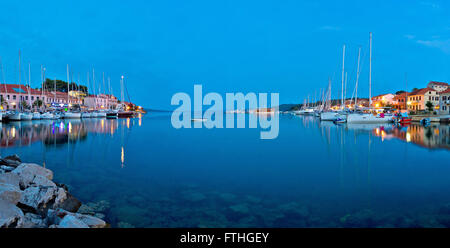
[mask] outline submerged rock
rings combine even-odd
[[[245,204],[237,204],[229,207],[233,212],[241,214],[247,214],[249,213],[249,209],[247,205]]]
[[[377,226],[377,219],[375,213],[370,210],[366,209],[355,213],[353,214],[348,214],[344,216],[340,219],[341,224],[345,227],[360,228],[372,228]]]
[[[57,224],[57,227],[62,228],[89,228],[89,226],[85,223],[79,219],[72,215],[66,215],[60,222],[58,226]]]
[[[107,226],[106,222],[98,218],[93,216],[76,213],[72,213],[61,209],[54,210],[48,210],[47,220],[51,225],[55,225],[56,228],[103,228]]]
[[[119,222],[118,225],[119,228],[133,228],[136,227],[128,223],[124,222]]]

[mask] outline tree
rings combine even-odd
[[[38,99],[34,101],[32,105],[34,106],[32,107],[36,107],[36,105],[39,109],[43,104],[42,100]]]
[[[21,103],[22,108],[24,109],[28,109],[29,107],[26,101],[24,99]]]
[[[67,92],[67,82],[62,80],[54,80],[47,78],[44,83],[44,89],[48,91],[52,91]],[[82,85],[77,85],[76,83],[72,82],[71,82],[69,87],[70,87],[71,90],[75,90],[77,89],[80,91],[87,93],[88,90],[86,86]]]
[[[424,105],[426,106],[428,111],[430,112],[433,111],[433,103],[429,101],[426,101],[428,102]]]
[[[399,91],[398,91],[394,94],[399,95],[406,92],[402,90],[401,90]]]
[[[418,88],[413,88],[412,91],[414,91],[418,90]]]

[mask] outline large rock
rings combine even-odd
[[[53,208],[60,208],[70,212],[74,213],[78,211],[82,204],[81,201],[80,201],[62,188],[59,188],[59,193],[55,201]]]
[[[10,155],[5,157],[4,159],[6,160],[10,160],[15,161],[20,163],[22,162],[20,158],[17,154],[13,154],[15,155]]]
[[[22,227],[25,228],[45,228],[48,226],[47,223],[46,219],[44,219],[39,215],[34,214],[30,213],[26,213],[24,216]]]
[[[21,227],[23,223],[24,214],[23,213],[16,205],[6,201],[2,200],[0,200],[0,228],[11,227]]]
[[[76,217],[72,215],[66,215],[60,222],[58,226],[60,228],[89,228],[89,226],[85,223]]]
[[[106,222],[99,218],[89,215],[75,214],[75,218],[76,217],[91,228],[102,228],[106,227]]]
[[[18,188],[19,188],[20,178],[17,174],[11,173],[0,174],[0,183],[9,184],[16,186]]]
[[[47,216],[47,221],[49,225],[56,225],[56,227],[65,228],[69,227],[70,228],[77,228],[77,226],[72,227],[72,225],[80,225],[80,222],[84,224],[80,227],[87,228],[105,228],[107,225],[107,223],[101,219],[93,216],[76,213],[72,213],[61,209],[49,209]]]
[[[42,185],[49,186],[50,183],[44,179],[52,180],[53,178],[53,173],[52,171],[45,168],[36,164],[26,163],[21,163],[16,169],[11,172],[18,175],[19,175],[21,180],[20,181],[20,186],[23,188],[29,187],[31,185]],[[53,181],[52,184],[54,184]]]
[[[19,187],[15,186],[11,184],[0,183],[0,200],[3,200],[11,203],[15,205],[18,203],[21,198],[22,194],[22,192]]]
[[[36,187],[30,187],[24,190],[21,198],[19,202],[25,208],[30,211],[38,213],[45,213],[48,209],[48,208],[52,206],[57,196],[58,191],[58,187],[38,186]]]
[[[6,172],[10,172],[15,169],[15,167],[3,165],[1,165],[0,168],[3,172],[8,173]]]

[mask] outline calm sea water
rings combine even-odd
[[[358,227],[450,227],[450,127],[446,125],[396,127],[392,125],[338,125],[328,122],[321,122],[313,117],[280,116],[280,130],[278,138],[273,140],[260,140],[260,129],[173,129],[169,114],[151,112],[141,118],[112,120],[100,119],[21,122],[1,125],[1,156],[18,153],[24,161],[42,164],[55,172],[55,180],[68,185],[72,193],[84,203],[100,205],[99,210],[113,227]]]

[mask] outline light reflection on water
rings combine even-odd
[[[391,124],[379,125],[336,125],[331,122],[321,122],[312,117],[280,116],[280,136],[274,140],[259,140],[259,129],[175,129],[171,127],[169,115],[151,113],[134,119],[96,119],[20,122],[1,125],[1,156],[17,153],[26,161],[44,164],[55,172],[55,179],[68,185],[73,193],[85,203],[102,203],[106,206],[101,211],[113,226],[162,227],[278,227],[403,226],[407,227],[428,226],[450,226],[445,220],[450,214],[450,170],[448,162],[450,158],[450,126],[435,124],[428,127],[414,124],[402,127]]]

